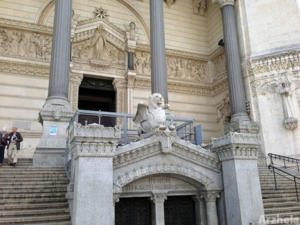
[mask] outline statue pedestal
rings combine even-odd
[[[42,166],[49,167],[64,166],[65,161],[64,160],[67,138],[67,130],[70,121],[73,115],[70,104],[65,98],[53,97],[49,97],[40,112],[40,121],[43,126],[43,133],[40,142],[37,147],[33,159],[33,166],[41,167]]]
[[[223,180],[225,199],[227,224],[237,224],[242,225],[257,224],[264,215],[264,211],[257,164],[260,144],[258,135],[253,133],[245,133],[229,132],[226,136],[213,140],[213,145],[212,147],[213,151],[217,153],[222,164]]]

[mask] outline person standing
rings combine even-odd
[[[7,140],[8,142],[8,150],[7,154],[8,158],[8,164],[12,166],[16,166],[18,158],[17,157],[18,152],[20,149],[20,144],[23,140],[23,138],[19,132],[17,132],[17,128],[15,127],[13,127],[12,130],[12,132],[8,134]]]
[[[7,144],[7,133],[6,128],[3,128],[1,133],[0,134],[0,168],[3,164],[4,158],[5,149]]]

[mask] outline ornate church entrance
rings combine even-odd
[[[121,198],[119,202],[117,204],[116,202],[115,211],[115,224],[118,225],[151,225],[151,202],[149,198]]]
[[[78,108],[81,110],[87,110],[100,111],[98,110],[109,112],[115,112],[116,110],[115,91],[111,80],[100,79],[92,78],[85,77],[82,82],[79,88],[79,97]],[[84,124],[98,123],[99,121],[98,116],[84,115],[79,115],[79,123]],[[101,124],[105,126],[115,126],[115,118],[101,117]]]

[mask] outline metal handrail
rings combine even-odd
[[[298,172],[300,172],[299,163],[300,165],[300,159],[298,159],[286,156],[270,153],[268,155],[270,158],[271,164],[274,165],[273,159],[277,159],[283,161],[284,165],[284,168],[287,168],[286,163],[287,162],[296,163]]]
[[[296,197],[298,203],[299,201],[299,197],[297,183],[296,179],[299,179],[300,181],[300,177],[296,176],[292,174],[287,171],[283,170],[278,167],[275,166],[271,164],[267,167],[270,169],[272,169],[274,180],[275,186],[275,190],[278,190],[277,183],[276,174],[277,174],[286,178],[290,180],[294,181],[296,193]],[[279,171],[284,174],[292,177],[292,179],[291,179],[288,177],[283,175],[276,171]]]

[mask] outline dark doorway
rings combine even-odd
[[[117,204],[116,202],[115,211],[115,224],[118,225],[151,225],[151,202],[149,198],[121,198],[119,202]]]
[[[195,225],[195,210],[193,198],[189,196],[185,197],[181,196],[177,197],[168,196],[167,200],[166,200],[164,205],[165,209],[165,225]]]
[[[109,112],[115,112],[116,108],[114,86],[113,88],[112,80],[98,79],[85,77],[82,82],[79,88],[79,97],[78,108],[82,110],[86,110],[99,111],[99,110]],[[79,115],[79,123],[85,124],[98,123],[99,121],[98,116],[84,115]],[[115,118],[103,117],[101,119],[101,124],[105,126],[115,126]]]

